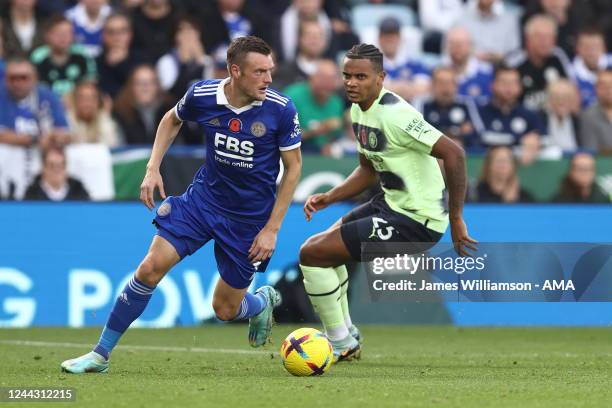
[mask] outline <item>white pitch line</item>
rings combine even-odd
[[[244,354],[258,354],[263,355],[272,353],[277,354],[276,352],[259,350],[230,349],[224,348],[181,347],[154,346],[136,345],[120,345],[116,348],[124,350],[143,351],[157,351],[180,352],[211,353]],[[91,348],[91,344],[86,344],[63,342],[29,341],[27,340],[0,340],[0,344],[31,347],[53,347],[76,348]]]
[[[116,347],[123,350],[144,351],[157,351],[180,352],[209,353],[243,354],[266,355],[274,354],[275,355],[280,354],[275,351],[253,350],[218,348],[186,347],[149,346],[141,345],[120,345]],[[30,347],[52,347],[75,348],[91,348],[91,344],[87,344],[62,342],[30,341],[26,340],[0,340],[0,344]],[[368,354],[368,358],[378,359],[384,356],[380,354]]]

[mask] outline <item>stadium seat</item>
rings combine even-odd
[[[107,146],[99,144],[78,144],[66,147],[67,169],[68,174],[76,177],[82,182],[94,201],[112,200],[115,196],[111,154]],[[34,178],[41,171],[41,160],[39,148],[26,149],[14,146],[0,144],[0,197],[7,198],[10,194],[16,199],[23,199],[27,188]]]
[[[27,187],[36,175],[40,172],[41,166],[40,152],[38,148],[26,148],[4,144],[0,144],[0,197],[5,199],[9,198],[20,199],[24,197]]]
[[[102,144],[76,144],[70,146],[66,149],[66,153],[68,166],[67,170],[70,175],[78,175],[79,179],[84,185],[89,193],[92,200],[97,201],[114,200],[115,194],[112,165],[112,157],[109,148]]]

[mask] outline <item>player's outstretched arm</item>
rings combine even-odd
[[[271,257],[276,245],[277,234],[291,202],[301,174],[302,161],[300,148],[296,148],[288,151],[281,151],[281,159],[283,163],[284,169],[283,175],[281,179],[275,203],[268,221],[262,230],[257,234],[249,251],[249,257],[252,262],[263,261]]]
[[[466,192],[467,184],[467,180],[465,158],[465,153],[463,149],[449,138],[443,135],[438,140],[432,148],[431,155],[443,161],[449,195],[449,215],[452,239],[457,253],[462,256],[471,256],[467,249],[476,250],[477,241],[471,238],[468,234],[467,228],[463,218],[463,208]]]
[[[164,200],[166,197],[160,172],[160,167],[162,159],[169,147],[175,139],[183,122],[177,118],[173,108],[166,113],[162,119],[157,130],[151,156],[146,167],[146,173],[140,188],[140,199],[147,208],[151,209],[155,208],[154,197],[155,188],[159,188],[160,194]]]
[[[376,172],[369,161],[363,154],[359,155],[360,164],[342,183],[325,193],[312,195],[305,201],[304,210],[306,220],[310,221],[315,212],[325,208],[333,203],[351,198],[372,186],[378,179]]]

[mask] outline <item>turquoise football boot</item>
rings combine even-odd
[[[89,373],[104,373],[108,372],[109,366],[109,361],[99,354],[93,351],[74,359],[67,360],[61,363],[61,370],[64,372],[76,374]]]
[[[271,335],[272,327],[274,322],[273,315],[273,309],[281,303],[281,296],[272,286],[264,286],[256,290],[256,293],[263,293],[266,299],[266,305],[262,311],[249,319],[249,342],[252,347],[259,347],[267,343]]]

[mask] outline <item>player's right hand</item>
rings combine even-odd
[[[140,188],[140,199],[146,207],[150,210],[155,208],[154,195],[155,189],[158,188],[162,199],[166,199],[166,195],[164,190],[163,181],[159,170],[147,170],[144,178]]]
[[[304,207],[304,211],[307,222],[311,220],[313,215],[315,212],[325,208],[331,204],[329,201],[329,195],[326,193],[320,193],[309,196],[305,203]]]

